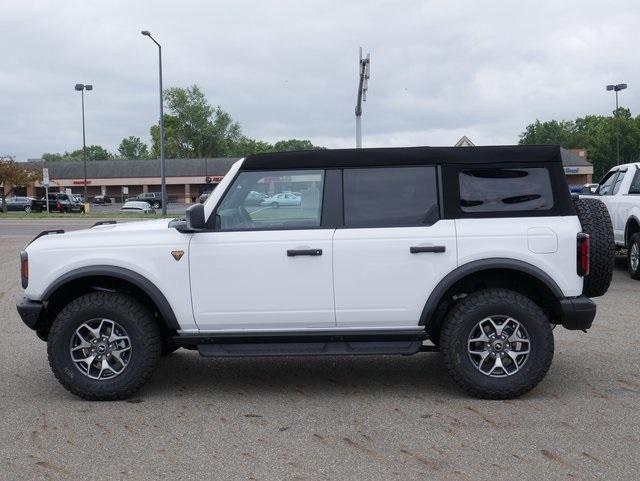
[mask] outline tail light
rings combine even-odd
[[[61,204],[58,200],[56,203],[56,208],[57,210],[61,210],[62,208]]]
[[[26,251],[21,251],[20,254],[21,276],[21,284],[23,289],[26,289],[28,285],[29,276],[28,255]]]
[[[579,233],[577,237],[577,274],[583,277],[589,275],[590,269],[590,235],[583,233]]]

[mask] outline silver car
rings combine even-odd
[[[301,196],[288,192],[290,193],[282,193],[276,194],[270,197],[265,198],[259,205],[265,206],[269,206],[269,205],[273,208],[278,208],[281,206],[297,206],[301,205]]]
[[[120,210],[120,212],[127,213],[133,213],[154,214],[155,210],[148,202],[140,201],[126,201]]]

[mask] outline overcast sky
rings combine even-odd
[[[621,104],[637,114],[640,109],[640,3],[636,0],[609,2],[597,1],[505,0],[377,1],[334,0],[204,1],[53,1],[3,0],[0,9],[0,154],[16,155],[19,160],[38,157],[44,152],[70,151],[82,146],[80,94],[72,89],[75,83],[92,83],[95,89],[86,98],[87,144],[101,144],[114,152],[123,136],[136,135],[149,142],[149,126],[158,120],[157,50],[154,44],[138,32],[148,28],[162,44],[165,87],[199,84],[212,104],[220,105],[241,123],[245,135],[267,141],[289,138],[307,138],[326,147],[353,147],[355,140],[354,108],[357,83],[357,54],[360,44],[371,53],[371,79],[363,119],[363,146],[453,145],[464,133],[479,145],[515,143],[526,125],[536,119],[571,119],[588,113],[605,114],[613,110],[613,94],[604,90],[606,83],[627,82],[630,88],[621,94]]]

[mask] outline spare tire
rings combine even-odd
[[[582,231],[590,236],[590,274],[584,278],[583,294],[588,297],[599,297],[606,293],[611,283],[615,260],[615,245],[613,228],[610,216],[604,203],[598,199],[573,197],[575,208],[582,227]]]

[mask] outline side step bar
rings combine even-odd
[[[259,342],[243,343],[197,344],[197,348],[200,354],[205,357],[286,356],[364,355],[390,355],[394,354],[411,355],[420,351],[422,346],[422,340],[399,340],[397,341],[336,341],[314,342]]]

